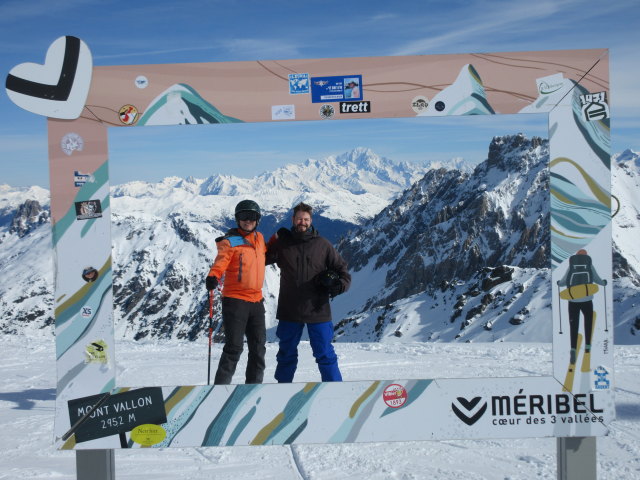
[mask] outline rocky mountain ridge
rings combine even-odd
[[[338,245],[354,272],[354,284],[348,295],[337,297],[333,303],[337,341],[400,341],[408,338],[419,341],[549,341],[546,327],[536,328],[536,321],[550,305],[547,295],[549,230],[548,211],[548,145],[546,140],[515,135],[492,138],[486,160],[474,168],[393,169],[365,148],[327,159],[282,168],[256,197],[266,212],[260,228],[268,236],[277,226],[287,224],[290,206],[302,199],[317,206],[316,224],[323,233],[330,230],[345,236]],[[168,179],[156,185],[137,182],[112,188],[112,226],[114,269],[114,315],[117,338],[157,339],[168,338],[194,339],[203,334],[208,321],[206,295],[201,283],[215,254],[212,240],[227,229],[238,196],[212,193],[225,182],[225,177],[202,179]],[[0,185],[0,273],[11,280],[0,287],[1,332],[46,336],[53,321],[51,286],[53,282],[47,191],[36,187],[22,190]],[[640,166],[638,153],[628,151],[614,156],[613,192],[620,201],[620,213],[614,218],[614,265],[617,343],[638,343],[640,323],[633,315],[639,291],[640,249],[634,240],[640,229],[639,199]],[[265,286],[268,326],[273,328],[278,285],[278,270],[268,267]],[[297,192],[288,180],[306,169],[320,169],[316,191]],[[230,179],[222,191],[249,192],[254,179]],[[355,181],[359,161],[369,169]],[[376,212],[371,204],[382,205]]]

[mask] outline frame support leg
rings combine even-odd
[[[102,449],[100,450],[76,450],[76,468],[77,480],[115,480],[115,457],[113,449]]]
[[[597,480],[597,466],[596,443],[596,437],[558,437],[557,442],[557,480]]]

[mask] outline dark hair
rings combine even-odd
[[[295,216],[297,212],[301,211],[309,213],[310,217],[312,214],[312,210],[313,210],[311,206],[302,202],[299,202],[293,209],[293,215]]]

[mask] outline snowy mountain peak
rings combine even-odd
[[[512,134],[492,138],[486,160],[472,171],[453,168],[434,168],[437,162],[422,167],[390,160],[363,146],[332,156],[289,165],[249,179],[217,174],[205,179],[168,177],[157,183],[133,182],[112,188],[112,219],[114,283],[114,315],[118,338],[197,338],[205,328],[206,316],[202,281],[215,255],[214,239],[233,225],[233,210],[240,197],[256,199],[264,213],[259,229],[267,236],[289,223],[291,207],[301,200],[314,206],[314,222],[324,236],[334,241],[343,236],[338,248],[348,262],[354,279],[348,295],[339,296],[331,303],[339,339],[395,342],[399,338],[423,341],[453,341],[546,340],[550,334],[548,321],[541,328],[535,323],[549,307],[544,286],[548,284],[549,202],[548,141]],[[0,274],[13,280],[0,285],[0,332],[36,332],[52,323],[52,271],[42,267],[51,254],[51,231],[48,227],[48,191],[37,187],[18,189],[4,185],[0,187]],[[612,181],[621,207],[614,221],[614,276],[621,319],[616,325],[616,343],[638,343],[640,328],[636,305],[640,282],[640,248],[634,239],[639,235],[640,175],[639,154],[629,150],[615,156]],[[278,281],[276,269],[268,269],[265,289],[267,316],[274,323]]]
[[[530,141],[524,134],[520,133],[516,135],[502,136],[494,136],[489,146],[487,161],[487,169],[495,168],[505,171],[517,169],[518,172],[527,171],[531,164],[532,155],[539,155],[543,153],[540,147],[548,149],[548,142],[538,137],[532,137]]]
[[[635,163],[636,166],[640,167],[640,153],[634,151],[630,149],[627,149],[622,152],[613,156],[613,160],[617,163],[620,164]]]

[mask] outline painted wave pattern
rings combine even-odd
[[[112,266],[111,257],[108,253],[103,265],[98,267],[98,280],[83,285],[69,296],[60,297],[61,302],[55,309],[56,335],[56,354],[58,359],[96,326],[96,322],[101,308],[112,308],[111,304],[103,305],[104,300],[112,285]],[[72,203],[64,216],[52,226],[52,236],[54,248],[64,242],[72,245],[83,240],[91,230],[98,219],[90,219],[85,221],[79,231],[75,229],[76,215],[74,203]],[[105,161],[93,174],[94,181],[85,183],[80,189],[74,198],[74,202],[100,197],[104,217],[109,218],[108,165]],[[89,319],[85,318],[80,315],[82,309],[91,308],[91,315]]]
[[[177,387],[169,396],[165,401],[165,410],[167,414],[167,423],[162,425],[166,432],[166,438],[154,447],[170,447],[175,438],[188,424],[193,417],[200,406],[211,392],[213,387],[195,387],[187,386],[185,387]]]
[[[353,404],[350,410],[349,415],[330,439],[328,443],[344,443],[355,442],[359,434],[371,416],[373,411],[374,407],[381,397],[386,386],[394,382],[384,381],[375,381],[370,386]],[[408,399],[403,408],[407,407],[422,395],[433,380],[412,380],[406,383],[406,387]],[[395,413],[402,410],[395,408],[388,407],[380,414],[380,418]]]
[[[253,396],[261,389],[262,385],[246,385],[248,386],[236,387],[214,419],[209,425],[201,445],[221,445],[222,440],[225,433],[234,419],[238,415],[241,408],[246,405]],[[247,426],[257,410],[257,406],[262,398],[258,397],[254,406],[240,420],[233,431],[227,445],[233,445],[243,429]]]
[[[236,385],[222,406],[208,425],[200,442],[200,446],[231,446],[236,444],[239,437],[255,420],[266,422],[252,437],[248,444],[253,445],[284,445],[294,443],[308,426],[310,412],[315,400],[326,384],[320,382],[306,383],[287,400],[282,410],[269,420],[260,417],[259,409],[262,398],[260,394],[263,385]],[[212,408],[211,394],[216,386],[184,386],[173,389],[165,400],[165,409],[167,413],[167,423],[162,425],[166,432],[165,439],[153,447],[183,446],[177,438],[180,433],[185,433],[184,443],[189,443],[194,434],[189,432],[191,422],[200,431],[199,418],[210,418],[207,412]],[[372,417],[375,406],[379,404],[384,389],[391,382],[375,381],[351,404],[348,416],[334,434],[327,439],[327,443],[343,443],[356,441],[362,429],[369,422],[376,420]],[[433,380],[410,380],[405,385],[408,396],[404,409],[423,395]],[[378,419],[398,412],[403,409],[387,407],[379,413]],[[130,439],[129,448],[136,446]],[[198,411],[202,411],[202,415],[196,419]]]
[[[428,107],[417,116],[469,115],[476,115],[495,114],[495,112],[487,100],[484,87],[480,76],[476,69],[470,63],[462,67],[454,83],[447,87],[437,94],[434,97],[429,103]]]
[[[321,383],[307,383],[301,390],[290,398],[283,410],[270,422],[262,428],[250,443],[252,445],[287,444],[293,443],[298,436],[304,431],[308,423],[308,414],[314,398],[321,390],[325,384]]]
[[[578,250],[588,245],[595,236],[611,222],[611,200],[610,187],[602,185],[594,176],[597,166],[590,167],[588,156],[584,155],[584,162],[565,157],[554,158],[550,163],[551,171],[551,256],[554,269]],[[584,119],[581,109],[580,95],[588,93],[582,86],[576,85],[571,100],[573,121],[580,135],[576,140],[581,148],[576,148],[576,152],[589,152],[598,159],[606,169],[610,172],[610,142],[609,119],[590,121]],[[559,175],[559,166],[564,173]]]
[[[78,292],[72,296],[68,302],[59,307],[60,315],[56,315],[56,358],[59,358],[97,326],[97,321],[101,308],[112,308],[111,303],[103,305],[105,297],[111,289],[112,279],[111,258],[109,257],[104,265],[98,270],[99,274],[98,281],[84,285]],[[91,308],[92,316],[89,320],[84,318],[80,315],[81,309]],[[71,319],[70,323],[63,328],[62,325]]]

